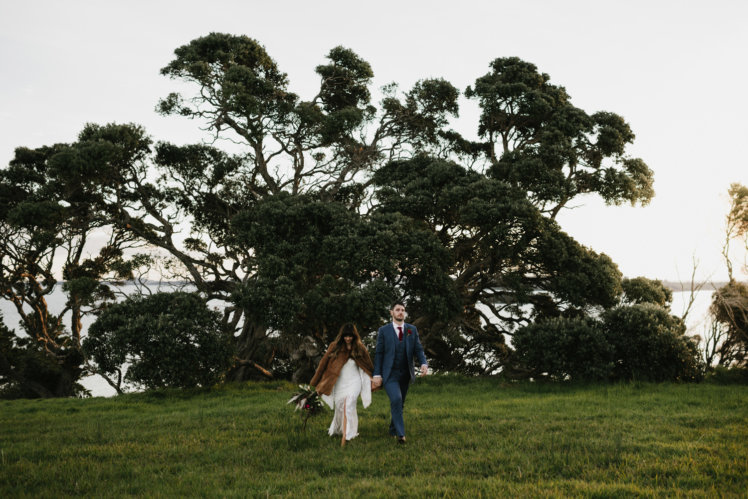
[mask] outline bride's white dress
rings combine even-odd
[[[354,360],[349,358],[342,368],[331,395],[322,395],[322,399],[335,411],[334,416],[328,432],[330,436],[343,434],[343,415],[346,414],[346,440],[350,440],[358,435],[357,398],[361,396],[364,409],[371,404],[371,382],[369,376],[356,364]]]

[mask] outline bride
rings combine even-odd
[[[358,436],[358,418],[356,408],[357,400],[360,394],[364,408],[368,407],[371,402],[371,378],[373,366],[370,356],[360,337],[355,325],[349,323],[342,326],[337,336],[324,355],[310,383],[330,407],[334,409],[334,416],[328,432],[330,436],[338,434],[343,435],[342,444]]]

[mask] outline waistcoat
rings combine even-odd
[[[406,351],[406,347],[405,345],[406,341],[405,336],[402,341],[397,341],[397,342],[394,354],[394,360],[392,370],[398,372],[402,378],[408,371],[408,367]]]

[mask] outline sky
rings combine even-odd
[[[648,206],[606,206],[595,196],[580,198],[557,218],[563,229],[583,244],[611,257],[625,275],[688,282],[695,259],[698,279],[723,280],[727,277],[721,254],[728,187],[735,181],[747,186],[748,100],[745,90],[748,77],[748,3],[743,0],[650,0],[400,1],[354,2],[341,0],[195,1],[0,0],[0,168],[11,160],[17,146],[33,147],[73,141],[86,123],[133,122],[144,126],[153,139],[188,144],[203,139],[197,123],[179,117],[162,117],[154,111],[157,101],[180,86],[158,72],[173,59],[174,49],[210,32],[246,35],[258,40],[288,76],[291,90],[308,100],[320,84],[314,70],[331,48],[340,45],[352,49],[371,64],[375,74],[374,89],[395,81],[405,90],[423,78],[443,77],[462,91],[485,73],[494,58],[515,56],[532,63],[570,94],[573,104],[588,112],[609,111],[624,116],[637,136],[627,153],[643,159],[654,172],[656,196]],[[479,109],[474,102],[461,98],[460,116],[451,126],[468,137],[476,138]],[[736,241],[733,259],[743,260]],[[744,279],[748,276],[738,268],[736,277]]]

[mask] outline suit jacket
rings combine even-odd
[[[393,325],[391,322],[378,329],[374,365],[373,376],[381,376],[383,384],[387,382],[390,376],[392,370],[395,354],[395,350],[398,339]],[[415,380],[414,366],[413,361],[415,356],[422,366],[427,364],[423,348],[420,342],[416,327],[408,323],[404,323],[403,328],[403,341],[405,341],[406,352],[406,356],[411,382]]]

